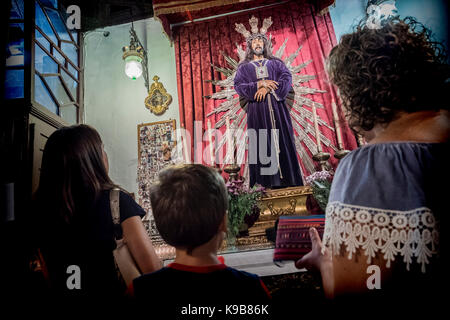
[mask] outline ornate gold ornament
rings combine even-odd
[[[261,211],[260,216],[253,226],[249,230],[249,235],[245,237],[237,237],[236,245],[239,250],[254,250],[271,248],[275,247],[273,243],[267,240],[266,233],[266,229],[274,226],[277,219],[280,215],[309,215],[306,205],[307,197],[312,195],[312,188],[308,186],[299,186],[280,189],[266,190],[266,193],[260,201]]]
[[[153,82],[151,86],[149,92],[149,96],[145,100],[145,105],[150,111],[156,115],[160,115],[164,113],[168,108],[168,107],[172,101],[172,96],[167,92],[162,83],[158,82],[159,78],[156,74],[153,78],[154,84]]]

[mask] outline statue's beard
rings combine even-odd
[[[254,55],[257,55],[258,56],[263,54],[263,48],[257,47],[259,48],[256,48],[252,50]]]

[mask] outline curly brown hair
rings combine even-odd
[[[448,109],[449,102],[448,98],[450,69],[447,60],[446,52],[442,44],[431,40],[431,31],[411,17],[407,17],[403,20],[397,17],[386,21],[379,29],[371,29],[365,26],[365,21],[361,21],[355,32],[342,36],[340,43],[331,50],[327,63],[328,72],[330,79],[339,89],[346,111],[350,127],[357,131],[361,129],[369,131],[377,124],[385,124],[391,122],[399,112],[412,112],[430,110]]]

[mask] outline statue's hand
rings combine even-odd
[[[270,90],[264,87],[261,87],[255,94],[254,99],[258,102],[262,101],[264,100],[266,96],[269,91]]]
[[[278,87],[278,82],[277,82],[273,80],[259,80],[257,84],[258,89],[264,87],[269,89],[269,91],[272,90],[276,90]]]

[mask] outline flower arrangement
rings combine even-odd
[[[265,189],[260,185],[256,184],[251,188],[246,187],[243,180],[236,180],[232,181],[228,181],[226,184],[229,196],[228,221],[228,237],[231,239],[236,238],[245,222],[248,225],[255,222],[259,215],[258,201],[264,193]],[[251,217],[254,219],[247,219]]]
[[[331,186],[332,176],[332,172],[324,170],[320,171],[317,171],[312,174],[306,178],[306,184],[312,187],[313,191],[313,196],[322,210],[325,212],[328,201]]]

